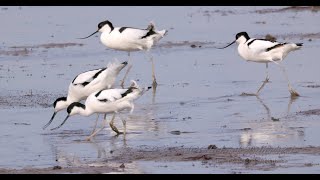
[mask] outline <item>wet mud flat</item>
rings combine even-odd
[[[230,169],[240,168],[229,173],[241,173],[240,169],[247,171],[269,171],[279,169],[309,167],[316,169],[320,167],[319,161],[315,161],[311,159],[305,160],[306,157],[310,156],[314,157],[320,155],[320,147],[291,147],[287,148],[275,147],[263,147],[241,148],[228,148],[224,147],[220,148],[214,145],[210,145],[206,148],[195,148],[173,147],[145,147],[140,149],[126,148],[116,151],[107,153],[113,154],[110,158],[106,158],[100,162],[87,162],[84,164],[72,167],[66,167],[56,166],[48,168],[34,168],[12,169],[8,169],[0,168],[0,173],[5,174],[33,174],[78,173],[92,174],[113,173],[134,173],[134,171],[130,170],[130,164],[133,162],[158,162],[170,165],[171,162],[193,162],[192,167],[197,168],[195,164],[200,161],[202,164],[198,166],[204,166],[209,169],[211,168],[215,168],[220,165],[228,165]],[[168,168],[168,165],[163,165],[164,168]]]
[[[175,18],[168,19],[161,16],[164,10],[158,7],[151,11],[161,18],[156,22],[170,30],[168,36],[151,50],[155,60],[158,87],[155,93],[149,92],[138,100],[133,115],[123,114],[128,118],[127,127],[128,133],[125,138],[121,135],[116,137],[108,126],[90,142],[84,140],[91,132],[95,117],[72,117],[66,125],[57,131],[43,130],[42,126],[48,122],[53,112],[52,104],[56,98],[65,96],[69,84],[76,75],[86,70],[104,66],[116,57],[121,61],[127,60],[127,54],[107,49],[98,42],[99,37],[84,41],[74,40],[95,28],[96,23],[84,27],[81,23],[69,24],[76,19],[89,22],[96,22],[83,15],[83,9],[61,9],[61,17],[56,19],[56,9],[24,7],[15,9],[10,7],[1,9],[1,18],[23,12],[39,21],[31,22],[16,16],[16,24],[24,24],[26,30],[39,32],[36,38],[26,36],[13,40],[4,35],[4,42],[0,48],[0,128],[0,173],[8,174],[77,173],[272,173],[317,173],[319,168],[320,140],[319,142],[320,93],[318,50],[320,35],[318,31],[319,7],[218,7],[201,7],[165,9],[168,14]],[[254,92],[264,78],[264,66],[243,62],[236,53],[235,47],[221,51],[214,49],[230,42],[239,29],[251,31],[256,38],[268,37],[282,41],[303,42],[304,46],[302,50],[290,54],[284,62],[293,85],[302,96],[297,98],[290,98],[285,81],[277,68],[270,64],[270,81],[259,97],[242,95],[248,92]],[[151,80],[151,65],[142,54],[132,52],[133,66],[129,76],[146,86]],[[99,12],[109,12],[114,15],[124,10],[105,7],[109,11],[92,9],[94,17],[106,17]],[[138,9],[131,9],[137,20],[131,24],[141,24],[141,17],[145,18],[145,11]],[[67,112],[59,112],[52,126],[57,125],[65,118]],[[113,20],[115,24],[128,23],[121,16],[115,16]],[[51,30],[41,32],[36,23]],[[121,121],[116,119],[116,126],[122,131]],[[10,28],[10,35],[22,27]],[[273,16],[283,14],[275,22]],[[44,10],[49,16],[39,16]],[[123,77],[123,71],[118,78]]]

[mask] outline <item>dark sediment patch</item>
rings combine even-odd
[[[231,162],[239,160],[242,156],[249,155],[261,155],[284,154],[320,154],[320,147],[263,147],[241,148],[216,148],[194,148],[172,147],[144,147],[143,149],[139,149],[127,148],[118,151],[112,159],[115,160],[121,160],[125,162],[129,162],[135,160],[152,160],[175,161],[183,161],[205,155],[208,157],[211,157],[211,159],[216,159],[221,162]],[[176,154],[180,154],[177,158]]]
[[[320,109],[312,109],[314,110],[301,111],[296,113],[296,114],[301,115],[308,116],[312,115],[316,115],[319,116],[320,114]]]
[[[302,87],[313,88],[320,88],[320,85],[307,85],[305,86]]]
[[[120,172],[117,168],[106,166],[99,167],[89,166],[72,167],[68,167],[54,166],[55,167],[43,168],[30,168],[16,169],[12,169],[0,168],[0,174],[62,174],[66,173],[71,174],[69,173],[82,174],[98,174],[114,172]]]
[[[236,164],[244,166],[247,170],[249,169],[268,170],[278,168],[290,167],[294,166],[299,167],[303,166],[308,167],[315,165],[311,162],[293,163],[287,162],[291,159],[282,159],[282,157],[290,155],[320,155],[320,147],[263,147],[241,148],[229,148],[223,147],[221,148],[214,145],[209,145],[208,147],[198,148],[200,147],[192,148],[187,148],[182,146],[178,147],[153,147],[143,146],[136,148],[125,148],[110,152],[110,156],[102,161],[105,162],[98,166],[91,166],[89,161],[84,164],[74,166],[61,167],[63,166],[55,166],[47,168],[34,168],[12,169],[0,168],[0,174],[20,174],[24,173],[31,174],[41,174],[45,173],[49,174],[62,173],[93,173],[95,174],[113,172],[124,172],[120,170],[126,168],[125,164],[129,164],[135,161],[176,162],[192,162],[199,161],[207,165],[216,164],[224,164],[224,163],[236,165]],[[114,166],[110,165],[112,164],[117,164]]]
[[[36,45],[28,46],[13,46],[9,48],[13,48],[18,49],[29,48],[47,48],[45,49],[54,48],[62,48],[74,46],[82,46],[85,44],[79,43],[49,43],[45,44]]]
[[[26,48],[17,48],[19,49],[9,50],[2,50],[0,51],[0,55],[11,56],[26,56],[30,54],[31,52],[31,50],[29,50]]]
[[[17,46],[5,47],[5,50],[1,50],[0,53],[0,55],[13,56],[27,56],[34,52],[35,52],[36,49],[43,48],[47,49],[56,48],[63,48],[75,46],[82,46],[85,44],[79,43],[49,43],[45,44],[36,45],[24,46]],[[42,52],[46,52],[48,50],[46,50]]]
[[[53,94],[49,92],[37,91],[28,91],[30,92],[22,91],[7,91],[6,94],[1,94],[0,99],[0,108],[17,108],[26,107],[30,108],[39,107],[48,108],[46,107],[51,107],[56,98],[64,96],[66,95],[61,94]]]

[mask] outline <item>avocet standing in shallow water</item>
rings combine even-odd
[[[98,30],[86,37],[79,39],[85,39],[90,37],[98,32],[102,32],[100,39],[103,44],[109,48],[122,51],[127,51],[130,58],[130,52],[135,51],[139,51],[143,50],[147,52],[151,49],[152,46],[165,36],[168,31],[166,30],[157,31],[154,24],[150,23],[147,29],[142,29],[130,27],[114,27],[110,21],[106,20],[98,24]],[[152,56],[149,54],[152,64],[152,73],[153,85],[155,88],[157,84],[154,69],[154,64]],[[131,67],[131,65],[127,71],[125,76],[121,83],[122,87],[125,79]]]
[[[95,113],[104,113],[104,121],[102,126],[98,131],[93,130],[92,134],[86,139],[89,140],[104,128],[106,124],[106,113],[113,113],[113,117],[109,124],[113,131],[114,131],[118,134],[122,133],[113,125],[115,114],[121,111],[126,109],[130,109],[130,113],[132,113],[134,109],[133,101],[141,96],[141,95],[152,87],[148,87],[140,88],[136,82],[132,80],[132,83],[130,87],[126,89],[109,89],[105,90],[97,91],[88,96],[84,105],[78,102],[75,102],[69,105],[67,109],[68,115],[62,123],[57,127],[50,130],[54,130],[60,128],[66,121],[69,117],[74,115],[79,114],[83,116],[89,116]],[[126,132],[126,121],[121,118],[124,126],[124,135]]]
[[[268,63],[272,62],[278,65],[282,70],[288,83],[289,92],[291,93],[291,96],[300,96],[292,87],[290,83],[284,67],[280,63],[288,54],[289,52],[300,49],[302,47],[302,43],[286,43],[274,42],[264,39],[260,39],[250,38],[246,32],[241,32],[236,35],[236,40],[226,46],[222,48],[217,49],[223,49],[231,45],[236,42],[238,43],[238,52],[241,57],[246,60],[249,61],[261,63],[266,63],[266,79],[260,87],[255,95],[258,95],[260,91],[269,80],[268,69]]]
[[[126,61],[122,63],[117,62],[109,63],[106,67],[98,69],[87,71],[80,74],[75,77],[69,86],[68,93],[67,97],[61,97],[55,100],[53,105],[54,109],[54,112],[50,120],[43,128],[44,129],[50,125],[54,118],[57,113],[58,112],[68,107],[71,103],[80,101],[88,97],[93,92],[111,88],[114,85],[116,78],[120,72],[128,63]]]

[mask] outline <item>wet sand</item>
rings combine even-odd
[[[2,7],[0,18],[12,18],[16,23],[9,22],[2,31],[4,37],[0,52],[0,147],[0,174],[83,173],[270,173],[317,173],[320,165],[320,144],[319,137],[320,93],[318,50],[320,36],[318,31],[319,19],[318,7],[161,7],[138,7],[134,9],[127,7],[66,7],[60,9],[61,14],[54,16],[56,9],[52,7]],[[69,83],[77,74],[87,70],[105,66],[116,58],[120,61],[127,60],[127,53],[107,49],[100,43],[97,37],[86,40],[76,40],[94,30],[105,14],[99,12],[107,12],[116,26],[126,25],[126,18],[117,16],[119,11],[127,11],[133,14],[135,19],[131,26],[145,27],[143,23],[153,19],[159,29],[169,29],[168,35],[150,51],[155,59],[157,80],[159,84],[155,92],[150,91],[138,100],[133,115],[123,114],[127,119],[127,136],[117,135],[108,127],[89,142],[84,139],[90,134],[94,124],[95,116],[86,117],[74,116],[60,129],[55,131],[43,130],[42,126],[48,122],[53,112],[52,104],[56,98],[65,96]],[[270,35],[280,41],[303,42],[304,46],[301,50],[291,53],[283,62],[293,86],[302,95],[297,98],[291,98],[281,71],[276,65],[269,65],[270,81],[262,91],[260,96],[243,96],[243,94],[255,92],[264,78],[265,68],[264,64],[247,63],[238,56],[235,45],[223,50],[217,50],[212,47],[223,46],[232,41],[236,32],[246,30],[255,37],[262,38]],[[133,78],[143,85],[151,85],[151,64],[142,53],[132,53],[132,67],[128,81]],[[60,124],[67,112],[59,112],[50,127]],[[23,36],[18,29],[22,27],[38,36]],[[122,131],[122,122],[116,117],[116,126]],[[144,12],[152,11],[155,15],[146,19]],[[83,16],[82,10],[95,12],[89,16]],[[119,76],[116,87],[124,74],[125,69]],[[70,11],[75,12],[70,16],[66,16]],[[81,20],[91,22],[84,25]],[[248,21],[240,23],[244,17]],[[168,14],[175,18],[167,19]],[[163,10],[168,12],[164,18]],[[272,19],[281,14],[277,20]]]

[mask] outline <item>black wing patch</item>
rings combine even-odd
[[[141,39],[145,38],[154,34],[156,34],[156,32],[155,32],[151,29],[152,30],[148,31],[148,33],[144,36],[141,37]]]
[[[249,48],[250,44],[252,44],[256,39],[251,40],[250,43],[249,41],[247,45]]]
[[[129,28],[132,29],[145,30],[150,30],[148,29],[143,29],[131,27],[121,27],[119,30],[120,34],[121,33],[125,30]]]
[[[121,27],[119,30],[120,34],[121,33],[126,29],[129,27]]]
[[[97,99],[102,102],[107,102],[109,100],[105,99]]]
[[[280,47],[288,43],[279,43],[281,44],[277,44],[273,46],[266,49],[266,53],[267,52],[278,47]]]
[[[98,97],[103,90],[102,90],[98,92],[95,96],[96,97]]]
[[[250,42],[248,42],[247,46],[249,47],[255,40],[259,40],[266,41],[274,42],[276,41],[272,41],[265,39],[255,39],[251,40]]]
[[[120,95],[123,97],[127,96],[129,93],[133,92],[133,89],[137,89],[134,87],[129,87],[127,91]]]
[[[78,83],[81,84],[83,86],[85,86],[89,84],[91,82],[96,78],[97,78],[100,73],[101,73],[106,69],[108,68],[102,68],[101,70],[96,73],[95,74],[89,81],[86,81],[82,83]],[[73,83],[78,76],[76,76],[76,78],[71,82]],[[79,84],[75,84],[73,85],[77,85]]]
[[[72,83],[74,83],[75,79],[79,76],[78,75],[73,79]]]
[[[84,86],[88,85],[91,81],[89,82],[85,81],[85,82],[81,84]]]

